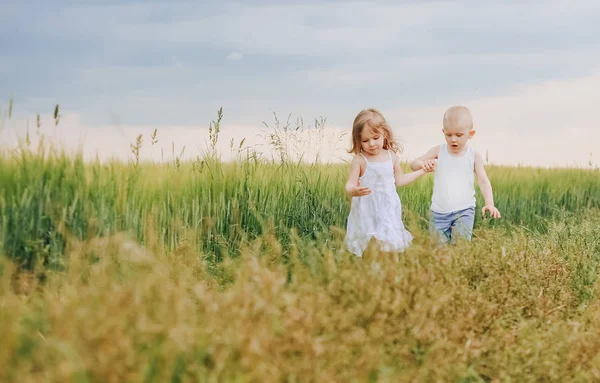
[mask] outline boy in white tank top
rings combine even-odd
[[[428,171],[434,171],[434,187],[431,206],[432,216],[430,227],[431,231],[440,235],[442,242],[454,242],[457,236],[471,240],[476,204],[474,182],[475,175],[485,201],[482,211],[483,217],[487,211],[494,218],[501,218],[500,212],[494,205],[492,187],[485,170],[482,156],[467,145],[467,141],[472,138],[475,132],[470,111],[465,106],[453,106],[445,112],[443,120],[443,132],[447,143],[432,148],[425,154],[411,162],[411,167],[413,171],[421,169]]]

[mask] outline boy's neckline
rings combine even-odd
[[[461,154],[456,155],[452,153],[449,149],[449,145],[446,143],[445,145],[447,154],[454,158],[461,158],[465,156],[469,148],[468,144],[467,146],[466,144],[463,153]]]

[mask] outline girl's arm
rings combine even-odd
[[[482,215],[485,216],[485,212],[489,211],[491,217],[496,218],[501,218],[500,212],[498,210],[494,205],[494,201],[492,187],[484,167],[484,163],[483,158],[479,153],[475,153],[475,171],[477,178],[478,184],[485,201],[485,205],[482,209]]]
[[[360,156],[355,155],[352,161],[351,165],[350,174],[347,182],[345,186],[345,190],[348,195],[357,197],[367,195],[371,193],[370,189],[366,187],[360,187],[359,176],[360,176],[361,160]]]
[[[421,176],[427,173],[423,168],[417,170],[410,173],[404,174],[401,168],[400,162],[397,158],[394,162],[394,170],[395,182],[396,186],[401,187],[411,183]]]

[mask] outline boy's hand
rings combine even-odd
[[[485,214],[487,210],[490,214],[490,217],[495,218],[501,218],[501,215],[499,211],[495,206],[491,205],[487,205],[482,208],[482,216],[485,217]]]
[[[436,159],[432,159],[423,162],[422,169],[426,172],[431,172],[435,171],[435,169],[437,161]]]

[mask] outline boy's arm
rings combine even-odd
[[[482,209],[482,215],[485,216],[485,212],[489,211],[491,217],[496,218],[500,218],[501,214],[495,206],[494,201],[492,187],[484,167],[484,162],[483,158],[479,153],[475,153],[475,171],[479,187],[484,198],[484,203],[485,205]]]
[[[349,196],[361,196],[370,194],[371,190],[366,187],[360,187],[359,177],[360,175],[361,160],[360,156],[355,155],[352,161],[351,166],[349,177],[344,189]]]
[[[401,187],[406,185],[414,181],[419,177],[425,174],[426,172],[423,168],[419,169],[410,173],[404,174],[401,168],[400,160],[395,155],[394,164],[394,172],[395,182],[396,186]]]
[[[418,169],[423,169],[423,165],[424,165],[426,161],[437,159],[439,154],[439,146],[435,146],[423,155],[417,158],[411,162],[410,167],[413,171],[420,170]]]

